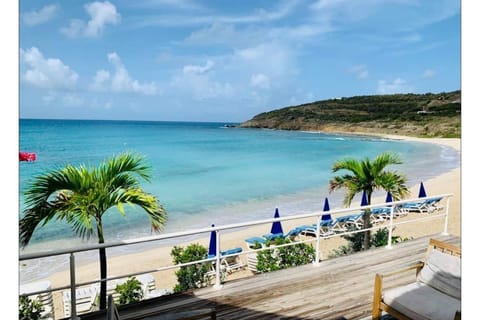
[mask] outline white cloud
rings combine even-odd
[[[61,29],[62,33],[70,37],[82,36],[89,37],[97,37],[101,35],[107,24],[115,25],[119,23],[121,19],[121,15],[117,11],[115,6],[106,0],[105,2],[95,2],[86,4],[84,7],[90,18],[87,22],[77,19],[71,19],[69,26]]]
[[[208,60],[205,66],[189,65],[184,66],[183,69],[183,73],[186,74],[194,74],[198,75],[207,73],[212,70],[213,66],[214,66],[214,62],[210,60]]]
[[[73,93],[64,93],[54,92],[52,91],[42,97],[43,102],[47,104],[53,105],[54,104],[60,104],[66,106],[79,106],[83,105],[83,99],[77,95]]]
[[[422,77],[425,78],[431,78],[435,76],[436,74],[435,70],[429,69],[427,69],[423,72]]]
[[[368,76],[368,70],[366,66],[364,65],[358,65],[354,66],[351,66],[353,67],[349,68],[348,72],[355,75],[358,79],[366,79]]]
[[[162,9],[166,7],[175,9],[184,10],[198,10],[204,8],[199,4],[192,0],[144,0],[140,1],[136,1],[128,4],[137,7],[155,9],[162,8]]]
[[[233,96],[234,92],[233,86],[227,82],[223,83],[218,81],[213,80],[206,76],[199,76],[188,74],[184,74],[181,76],[174,77],[171,83],[172,88],[179,94],[186,93],[194,99],[199,101],[209,99],[228,98]]]
[[[97,91],[104,91],[108,90],[108,81],[110,78],[110,74],[108,71],[104,70],[99,70],[94,77],[93,82],[91,85],[91,89]]]
[[[215,64],[212,60],[208,60],[205,66],[191,65],[184,66],[181,73],[173,77],[170,84],[172,88],[172,92],[182,95],[192,96],[194,100],[199,100],[223,98],[227,98],[232,96],[234,92],[233,86],[228,82],[224,82],[212,79],[212,74],[210,72]]]
[[[101,70],[97,71],[93,79],[90,89],[96,91],[104,91],[111,90],[115,92],[123,92],[136,93],[146,95],[154,95],[159,93],[159,90],[154,82],[150,83],[141,83],[137,80],[132,79],[117,53],[113,52],[113,53],[108,54],[108,60],[114,68],[114,72],[112,76],[107,70]]]
[[[253,87],[257,87],[263,89],[269,89],[270,87],[270,82],[269,78],[265,75],[261,73],[259,74],[255,74],[251,76],[250,83]]]
[[[413,88],[403,79],[399,78],[397,78],[391,82],[386,81],[384,80],[380,80],[378,84],[377,92],[380,94],[388,94],[405,93],[409,93],[413,92]]]
[[[206,25],[214,23],[240,24],[263,23],[270,21],[277,21],[282,19],[291,14],[300,1],[294,0],[292,1],[281,1],[276,7],[266,9],[260,8],[249,14],[243,15],[198,15],[198,11],[193,15],[174,15],[168,14],[143,16],[136,18],[132,18],[136,27],[161,26],[171,27],[176,26]]]
[[[25,24],[29,26],[33,26],[45,23],[52,19],[55,15],[58,9],[56,5],[47,5],[37,11],[33,10],[22,14],[22,19]]]
[[[284,45],[277,43],[263,43],[256,46],[251,47],[236,51],[232,59],[234,60],[234,64],[240,65],[245,70],[255,70],[256,73],[260,73],[267,74],[276,81],[280,78],[286,78],[291,77],[296,73],[294,53],[288,45]]]
[[[187,44],[202,45],[202,46],[212,44],[226,45],[235,48],[240,48],[257,46],[260,43],[291,43],[292,46],[298,46],[312,39],[314,37],[331,31],[330,27],[326,25],[318,23],[312,24],[291,25],[278,27],[261,25],[250,25],[246,28],[238,28],[235,24],[227,23],[219,23],[217,21],[203,28],[198,29],[192,32],[183,42]]]
[[[74,87],[78,79],[78,74],[60,60],[51,58],[46,59],[36,47],[31,48],[26,50],[20,49],[21,62],[23,62],[27,64],[26,70],[21,76],[24,81],[36,87],[52,89],[57,88],[70,88]]]
[[[62,28],[60,29],[61,33],[62,33],[71,38],[81,35],[83,30],[85,29],[85,22],[81,20],[77,19],[72,19],[68,27]]]
[[[352,1],[350,0],[318,0],[309,6],[311,11],[313,20],[320,21],[331,25],[333,29],[341,29],[345,32],[351,31],[352,33],[359,32],[365,35],[370,34],[374,29],[376,34],[381,34],[386,33],[386,36],[391,38],[393,34],[397,40],[411,42],[418,42],[423,38],[418,34],[409,34],[413,31],[442,21],[460,13],[460,1],[443,0],[431,1],[422,1],[420,6],[418,0],[393,0],[389,1],[373,0]],[[405,33],[409,33],[406,37],[398,39],[398,33]]]

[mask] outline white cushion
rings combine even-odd
[[[457,299],[461,299],[461,258],[435,250],[432,250],[428,257],[426,264],[422,269],[417,280]]]
[[[419,320],[453,320],[456,312],[461,310],[461,304],[460,300],[440,292],[420,282],[416,282],[408,285],[387,290],[384,292],[383,301],[398,311],[412,319]]]

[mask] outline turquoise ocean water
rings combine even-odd
[[[384,151],[398,152],[405,164],[389,168],[406,173],[409,186],[460,166],[460,153],[448,147],[418,142],[410,142],[363,136],[349,136],[302,132],[231,128],[225,128],[223,123],[51,120],[36,120],[22,119],[19,126],[20,150],[36,152],[38,160],[30,163],[19,162],[19,198],[20,217],[24,208],[23,192],[33,177],[48,170],[62,167],[66,164],[96,166],[104,159],[120,152],[133,151],[145,156],[147,162],[152,168],[151,182],[141,183],[145,190],[156,195],[169,213],[165,232],[208,227],[213,223],[220,225],[273,217],[274,208],[278,207],[282,216],[306,213],[322,209],[324,196],[328,196],[332,208],[342,207],[343,191],[328,194],[328,180],[334,176],[330,169],[334,161],[347,157],[374,157]],[[138,208],[127,208],[127,214],[124,218],[112,209],[105,217],[106,240],[110,241],[150,235],[150,228],[145,214]],[[65,223],[52,222],[38,230],[26,251],[63,248],[81,243]]]

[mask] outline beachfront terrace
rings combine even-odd
[[[118,308],[123,319],[139,319],[149,314],[207,307],[215,307],[219,319],[248,319],[253,318],[274,319],[278,318],[293,319],[337,319],[343,316],[348,319],[362,319],[370,313],[373,288],[373,279],[375,272],[390,270],[390,268],[407,265],[422,259],[430,236],[457,244],[461,241],[458,237],[446,236],[437,233],[398,244],[391,244],[391,236],[394,227],[409,223],[424,223],[439,219],[444,221],[444,234],[446,233],[448,218],[448,199],[451,195],[442,195],[446,202],[442,213],[428,214],[409,214],[409,219],[393,219],[393,209],[391,219],[386,221],[382,225],[372,227],[373,230],[386,226],[390,228],[389,249],[381,248],[334,259],[327,259],[319,251],[324,242],[339,236],[343,233],[322,237],[318,234],[302,241],[313,243],[316,248],[315,263],[299,267],[263,274],[233,280],[228,278],[220,284],[220,277],[216,275],[215,286],[194,291],[194,293],[169,295],[145,300],[135,305]],[[239,225],[223,226],[194,231],[200,233],[215,231],[217,236],[217,243],[221,244],[222,232],[231,229],[264,224],[271,224],[275,218],[267,221],[257,221]],[[275,220],[295,222],[299,219],[314,218],[319,224],[323,211],[307,215],[281,218]],[[98,281],[91,279],[86,283],[75,283],[75,255],[78,251],[69,252],[73,267],[71,287],[82,286]],[[105,318],[105,314],[100,311],[81,315],[81,319],[96,319]],[[154,269],[141,269],[136,273],[159,272],[178,267],[178,265],[161,267]],[[330,211],[333,217],[343,215],[349,211],[357,211],[361,208],[351,208]],[[173,237],[185,236],[189,231],[174,235],[165,235],[149,238],[148,242]],[[23,255],[20,260],[33,259],[43,254]],[[136,241],[126,241],[119,244],[109,244],[104,246],[117,246],[130,244]],[[391,203],[392,207],[403,203],[412,202],[412,199]],[[217,257],[205,260],[212,261],[219,260],[219,246],[217,246]],[[386,204],[379,204],[365,207],[380,207]],[[56,312],[56,318],[62,318],[61,313]],[[60,287],[53,290],[69,289],[67,287]],[[244,251],[244,257],[253,251]]]
[[[224,284],[220,290],[212,287],[197,290],[187,294],[178,294],[156,298],[130,306],[120,307],[119,312],[122,319],[140,319],[149,316],[209,308],[215,308],[217,319],[338,319],[367,319],[371,316],[374,278],[376,273],[384,273],[414,264],[424,259],[430,237],[436,239],[460,246],[460,237],[437,234],[430,236],[408,241],[394,245],[392,249],[378,248],[363,252],[324,261],[317,265],[311,264],[259,275],[248,278],[234,280]],[[415,273],[408,273],[389,282],[389,287],[405,284],[414,280]],[[86,320],[96,320],[105,319],[105,312],[95,312],[81,317]]]

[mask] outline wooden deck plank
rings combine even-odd
[[[128,309],[120,310],[120,315],[128,319],[140,319],[141,312],[172,312],[214,307],[217,312],[217,319],[252,319],[256,320],[267,319],[332,319],[364,319],[369,317],[372,305],[374,277],[376,272],[387,272],[420,261],[424,258],[430,236],[397,244],[392,249],[378,248],[342,257],[323,261],[317,265],[312,264],[235,280],[225,283],[220,290],[212,287],[196,290],[191,294],[151,299],[150,304],[129,311]],[[414,279],[414,274],[391,278],[385,286],[390,286],[407,283]],[[435,235],[431,237],[460,246],[460,237]],[[96,318],[85,318],[81,319],[98,319]]]

